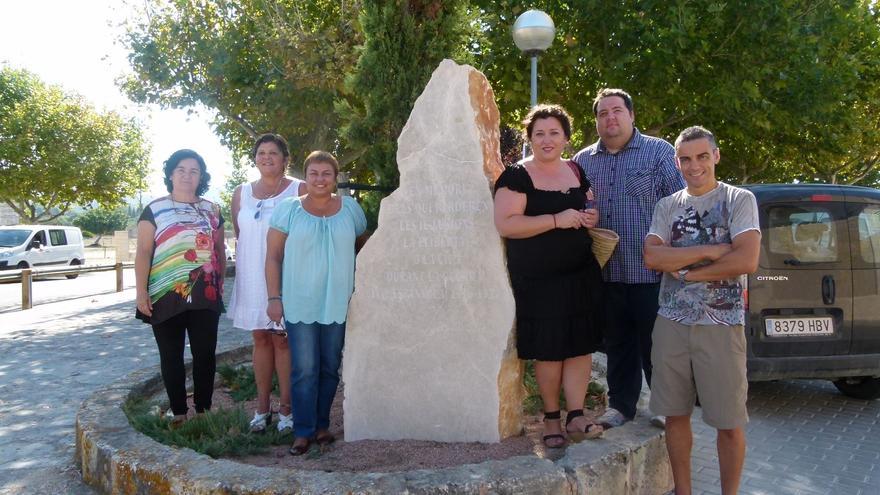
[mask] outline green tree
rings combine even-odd
[[[73,223],[80,228],[93,234],[97,235],[93,245],[98,245],[103,235],[110,234],[118,230],[123,230],[127,228],[130,220],[129,214],[124,207],[111,208],[99,207],[88,209],[74,219]]]
[[[232,198],[235,190],[238,186],[247,182],[247,167],[245,159],[238,157],[233,161],[233,169],[231,175],[227,179],[223,190],[219,193],[221,212],[225,220],[225,229],[229,231],[233,230],[231,208]]]
[[[513,44],[510,33],[515,18],[527,8],[539,8],[551,14],[557,26],[557,39],[540,61],[540,100],[563,103],[575,116],[575,149],[596,139],[590,100],[600,86],[617,86],[629,90],[636,99],[636,123],[643,132],[671,139],[685,126],[700,123],[718,133],[724,154],[718,173],[731,182],[813,180],[877,184],[880,140],[878,81],[880,62],[878,15],[873,0],[676,0],[671,2],[586,0],[575,1],[543,0],[523,4],[516,0],[357,0],[353,1],[303,0],[149,0],[124,37],[135,75],[122,83],[134,100],[181,107],[202,104],[217,112],[217,132],[230,148],[246,151],[255,133],[274,129],[290,138],[295,164],[311,149],[333,150],[356,181],[396,186],[395,141],[415,100],[439,60],[445,57],[476,64],[492,82],[505,126],[516,129],[528,106],[529,85],[528,62]],[[371,196],[369,209],[374,210],[377,198]]]
[[[436,66],[446,57],[465,62],[469,58],[465,49],[471,24],[467,19],[466,1],[414,0],[366,0],[361,18],[365,40],[359,60],[349,83],[350,92],[361,96],[359,104],[339,104],[336,109],[347,116],[343,137],[349,147],[364,150],[360,160],[372,171],[374,182],[380,186],[397,187],[399,178],[396,161],[397,139],[407,120],[416,99],[423,90]],[[372,220],[378,211],[378,201],[382,195],[371,195],[365,200],[367,210]]]
[[[601,86],[622,87],[634,94],[637,124],[642,131],[671,139],[686,125],[703,124],[717,133],[724,153],[718,172],[730,181],[776,181],[829,179],[832,173],[853,162],[852,178],[872,176],[863,169],[871,162],[870,156],[840,158],[843,149],[855,152],[850,142],[860,136],[878,107],[875,89],[880,59],[876,16],[870,1],[738,0],[734,1],[698,0],[662,2],[590,0],[578,2],[540,1],[531,3],[551,15],[557,26],[556,42],[540,60],[540,100],[562,103],[573,113],[578,131],[575,147],[596,140],[591,107],[592,97]],[[485,28],[474,48],[482,68],[493,83],[506,124],[513,126],[528,108],[528,63],[511,42],[510,27],[524,8],[515,0],[473,0]],[[874,137],[862,135],[860,149],[869,154],[879,146]],[[825,164],[832,170],[818,170],[804,165],[808,163]]]
[[[96,202],[103,206],[113,206],[143,187],[148,168],[149,147],[136,121],[126,119],[114,112],[98,112],[78,96],[64,92],[60,87],[47,85],[27,71],[1,67],[0,72],[0,199],[19,214],[23,222],[48,222],[61,216],[74,205]]]
[[[145,2],[129,2],[136,14],[128,23],[122,42],[131,51],[128,58],[135,74],[119,83],[134,101],[156,103],[168,107],[185,108],[200,104],[216,112],[215,129],[225,145],[241,153],[248,151],[255,137],[264,131],[283,134],[290,143],[293,162],[299,162],[312,150],[321,149],[337,153],[342,164],[347,164],[356,158],[357,152],[339,146],[338,134],[339,120],[333,109],[335,101],[347,98],[344,88],[344,78],[357,59],[355,48],[362,40],[358,23],[359,1],[301,0],[149,0]]]

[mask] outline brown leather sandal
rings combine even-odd
[[[311,442],[310,438],[302,437],[297,437],[289,450],[289,453],[294,456],[299,456],[305,454],[309,449]]]
[[[316,442],[319,446],[324,447],[334,443],[336,439],[335,436],[326,430],[322,430],[318,432],[316,438]]]
[[[576,429],[572,430],[570,426],[573,419],[584,416],[583,409],[574,410],[568,411],[566,419],[566,432],[576,441],[580,441],[584,439],[595,439],[601,437],[604,433],[604,428],[599,424],[592,422],[588,422],[584,429]]]

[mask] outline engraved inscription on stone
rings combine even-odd
[[[521,432],[521,371],[512,336],[515,308],[504,260],[503,245],[494,227],[491,186],[502,170],[498,145],[498,112],[491,88],[483,75],[471,67],[458,65],[448,60],[441,63],[418,100],[397,144],[401,187],[382,201],[378,229],[358,256],[355,287],[348,318],[343,370],[345,386],[344,415],[346,440],[371,439],[412,439],[495,442]]]

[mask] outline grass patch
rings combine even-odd
[[[526,390],[526,397],[523,403],[524,412],[528,415],[536,415],[543,410],[543,402],[540,395],[535,377],[534,366],[534,360],[529,360],[525,362],[523,382]],[[605,405],[606,401],[606,390],[599,382],[591,381],[588,386],[587,394],[585,400],[585,407],[588,409],[595,409]],[[561,409],[566,409],[566,400],[561,389],[559,401]]]
[[[257,389],[252,366],[242,366],[236,367],[226,364],[218,367],[217,372],[220,376],[220,379],[223,386],[229,389],[229,393],[233,400],[237,402],[242,402],[251,400],[257,397]],[[277,376],[273,375],[272,392],[280,396]]]
[[[534,361],[528,359],[525,363],[523,380],[526,391],[526,396],[523,405],[525,413],[529,415],[534,415],[543,410],[543,402],[540,395],[536,381],[534,371]]]
[[[607,392],[604,386],[595,381],[591,381],[588,385],[587,395],[585,401],[585,407],[588,409],[596,409],[604,406],[607,402]]]
[[[289,443],[293,440],[291,434],[280,434],[273,428],[268,428],[265,433],[255,434],[249,432],[249,420],[242,406],[231,409],[216,409],[187,421],[175,429],[170,429],[170,422],[164,418],[159,405],[142,399],[135,399],[125,402],[123,409],[133,427],[140,432],[165,445],[188,448],[214,458],[242,456],[265,452],[269,446]]]

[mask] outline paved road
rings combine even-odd
[[[66,300],[76,297],[96,296],[102,294],[114,293],[116,287],[115,271],[84,273],[75,279],[69,280],[62,276],[36,280],[32,284],[33,305],[36,307],[47,303]],[[21,283],[0,283],[0,313],[21,310]],[[133,288],[135,284],[133,269],[125,269],[123,273],[123,288]]]
[[[150,328],[132,319],[134,291],[127,291],[40,305],[29,311],[10,311],[0,314],[0,437],[0,494],[93,494],[82,482],[73,462],[75,414],[81,402],[97,388],[132,371],[157,364],[158,358]],[[749,408],[752,419],[747,431],[749,446],[741,494],[827,494],[880,495],[880,401],[868,402],[848,399],[837,393],[832,385],[819,381],[791,381],[751,384]],[[720,494],[713,432],[695,418],[696,441],[694,451],[695,493]],[[221,319],[220,349],[227,349],[248,343],[248,333],[231,329],[226,319]],[[96,284],[84,277],[76,281],[87,287]]]
[[[73,461],[75,443],[74,430],[75,415],[81,402],[97,388],[133,371],[158,364],[158,356],[150,328],[133,318],[134,291],[130,289],[122,292],[41,305],[27,311],[0,313],[0,408],[0,494],[92,494],[92,490],[82,483]],[[250,339],[249,333],[231,329],[227,319],[222,317],[218,348],[222,350],[246,344]],[[84,286],[92,283],[83,277]]]
[[[840,394],[830,382],[817,380],[794,380],[790,381],[750,383],[748,407],[751,421],[747,427],[747,452],[740,494],[850,495],[880,495],[880,400],[865,401],[848,398]],[[698,408],[693,424],[695,436],[693,459],[694,494],[719,494],[715,431],[700,421]]]

